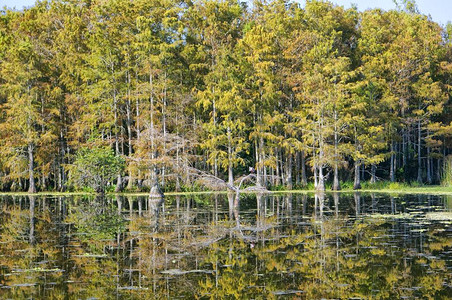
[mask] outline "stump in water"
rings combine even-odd
[[[118,174],[117,179],[117,183],[115,189],[115,193],[118,193],[123,191],[123,182],[121,174]]]
[[[149,215],[153,221],[152,227],[153,227],[155,231],[157,231],[159,226],[159,219],[160,209],[162,205],[164,202],[164,194],[160,188],[158,183],[159,182],[155,181],[150,190],[150,192],[148,200],[148,211]]]
[[[149,202],[162,203],[164,200],[164,194],[161,190],[158,184],[159,183],[153,183],[155,184],[151,187],[149,197]]]

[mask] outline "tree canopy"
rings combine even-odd
[[[188,170],[197,169],[233,183],[235,177],[255,171],[257,183],[262,186],[302,187],[312,181],[319,191],[330,185],[336,190],[341,188],[341,182],[353,181],[357,190],[363,180],[415,181],[428,184],[441,182],[445,159],[451,152],[452,120],[450,94],[452,49],[450,24],[444,28],[419,12],[414,1],[401,1],[396,10],[385,11],[376,9],[360,12],[353,8],[348,9],[328,1],[308,0],[305,6],[285,0],[242,2],[231,0],[176,1],[172,0],[94,0],[43,0],[21,11],[3,9],[0,13],[0,187],[3,191],[27,190],[61,190],[85,186],[116,185],[116,190],[148,189],[157,183],[165,189],[191,188],[195,180]],[[95,183],[79,178],[68,183],[69,174],[75,179],[75,171],[93,165],[92,173],[102,170],[98,163],[110,164],[108,173]],[[118,157],[124,157],[125,169],[121,169]]]

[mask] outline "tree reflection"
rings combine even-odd
[[[421,297],[436,299],[446,298],[450,288],[444,288],[444,278],[450,282],[451,277],[446,268],[446,261],[437,257],[433,260],[419,259],[419,254],[402,249],[395,251],[390,245],[394,243],[388,222],[380,219],[362,218],[358,221],[339,215],[340,193],[333,194],[334,206],[334,217],[325,216],[325,193],[314,194],[314,209],[311,225],[303,227],[300,231],[275,239],[275,232],[271,230],[264,231],[261,238],[264,242],[251,247],[242,239],[233,239],[227,242],[218,242],[208,249],[204,262],[208,265],[212,265],[216,275],[207,275],[199,284],[198,296],[212,299],[235,298],[270,298],[287,293],[297,295],[307,299],[334,298],[397,298],[406,297],[410,298]],[[358,192],[353,195],[355,218],[362,214],[362,196]],[[257,196],[257,224],[262,224],[267,217],[261,211],[262,198]],[[444,251],[451,239],[443,238],[444,244],[438,243],[429,244]],[[393,213],[396,205],[391,198],[391,205]],[[419,274],[419,269],[423,269],[423,275]],[[433,275],[428,274],[425,269],[429,270]]]
[[[92,241],[98,241],[115,239],[117,235],[125,230],[125,220],[119,212],[122,211],[122,200],[117,203],[121,206],[115,207],[114,204],[103,199],[103,201],[95,200],[86,197],[79,199],[81,205],[72,206],[69,211],[65,221],[74,226],[77,231],[80,241],[85,242],[90,242],[93,247]]]
[[[452,246],[450,235],[445,229],[448,221],[433,221],[418,213],[416,219],[404,219],[395,213],[405,210],[399,198],[360,194],[320,193],[316,195],[272,195],[266,194],[248,195],[241,199],[241,210],[233,210],[231,219],[227,195],[168,197],[164,206],[153,207],[146,197],[116,197],[100,203],[86,197],[66,198],[18,197],[0,201],[0,252],[3,257],[0,262],[0,298],[77,298],[130,298],[141,299],[182,298],[223,299],[239,298],[272,299],[288,293],[290,298],[318,299],[374,298],[395,299],[404,298],[447,299],[451,292],[450,253]],[[447,201],[439,202],[434,198],[422,200],[431,201],[431,208],[440,204],[447,208]],[[415,197],[415,208],[422,203]],[[430,207],[425,209],[429,214],[434,213]]]

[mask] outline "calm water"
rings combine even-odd
[[[394,197],[382,194],[328,194],[320,196],[296,194],[278,195],[243,195],[239,210],[229,210],[228,197],[223,195],[210,195],[170,196],[161,207],[147,203],[146,197],[125,197],[109,198],[103,203],[84,197],[0,197],[0,299],[184,299],[188,298],[215,299],[269,299],[273,298],[302,299],[340,298],[371,299],[451,299],[452,292],[452,197],[443,196],[410,195]]]

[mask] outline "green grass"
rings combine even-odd
[[[416,183],[409,184],[405,183],[378,182],[374,184],[370,184],[369,182],[363,182],[360,192],[390,193],[395,194],[441,194],[445,195],[452,194],[452,186],[442,186],[438,185],[432,186],[420,185]],[[85,191],[75,192],[60,192],[51,191],[47,192],[40,192],[34,195],[62,196],[83,195],[95,195],[94,193]],[[173,192],[167,191],[164,195],[188,195],[199,194],[226,193],[230,191],[189,191]],[[286,190],[279,188],[270,192],[274,193],[308,193],[315,192],[313,185],[308,185],[306,188],[290,190]],[[130,192],[116,193],[117,195],[132,196],[147,196],[149,192]],[[354,192],[352,185],[346,182],[341,185],[343,189],[338,192]],[[2,192],[0,195],[22,196],[29,195],[27,192]],[[116,195],[116,194],[112,192],[107,194],[112,195]],[[332,191],[327,187],[326,192]],[[246,192],[250,194],[254,192]]]
[[[452,195],[452,187],[446,187],[437,185],[433,186],[411,186],[404,184],[394,184],[386,186],[375,186],[369,185],[363,186],[361,190],[353,190],[353,188],[345,187],[338,192],[344,193],[357,192],[357,191],[362,192],[382,193],[395,194],[427,194],[448,195]],[[310,190],[278,191],[278,193],[282,192],[287,193],[293,192],[296,193],[315,192],[315,190]],[[326,192],[330,192],[332,191],[327,189]]]
[[[444,164],[444,168],[442,176],[441,185],[447,187],[451,187],[452,185],[452,156],[450,155],[446,157]]]
[[[26,192],[0,192],[0,196],[22,196],[33,195],[40,196],[38,195],[55,196],[72,196],[91,195],[95,196],[95,193],[91,192],[85,192],[81,191],[77,192],[64,192],[47,191],[43,192],[40,192],[33,194]],[[229,191],[197,191],[193,192],[165,192],[165,195],[180,195],[201,194],[222,193],[226,193]],[[113,192],[105,194],[109,195],[114,195],[135,196],[145,196],[149,195],[149,192],[126,192],[116,193]]]

